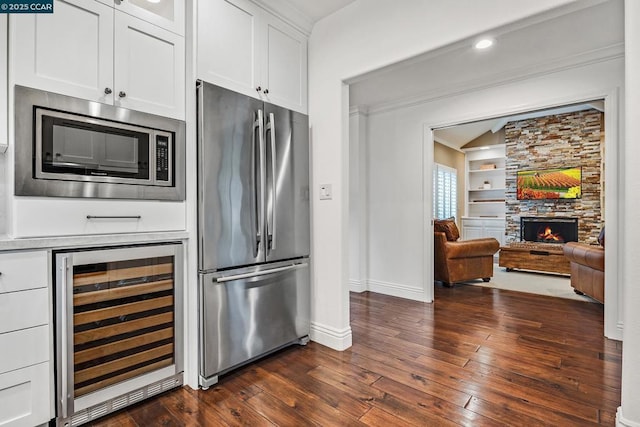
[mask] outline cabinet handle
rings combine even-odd
[[[107,96],[108,95],[112,93],[112,89],[108,87],[107,86],[104,90],[104,92]]]
[[[126,93],[124,91],[120,91],[118,94],[119,97],[122,98],[126,97]]]
[[[256,87],[256,91],[258,92],[262,91],[262,90],[261,86],[257,86],[259,87]]]
[[[141,215],[131,215],[127,216],[127,215],[106,216],[87,215],[86,214],[86,218],[89,220],[94,219],[141,219]]]
[[[268,89],[264,89],[264,92],[262,93],[267,94],[269,93],[269,90]]]

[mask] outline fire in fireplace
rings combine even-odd
[[[533,217],[521,217],[521,240],[525,241],[551,243],[564,243],[578,240],[578,222],[577,218],[555,218]]]

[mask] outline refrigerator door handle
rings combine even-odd
[[[264,221],[264,169],[263,164],[264,128],[263,111],[259,109],[256,114],[256,119],[253,126],[252,151],[252,158],[253,168],[252,166],[253,181],[255,192],[254,199],[256,224],[255,222],[256,232],[256,240],[254,248],[254,257],[257,257],[262,240],[262,229]],[[258,136],[258,145],[259,155],[256,157],[256,133]],[[260,175],[260,187],[258,190],[257,180]]]
[[[266,275],[286,271],[302,268],[308,266],[308,263],[305,262],[282,267],[275,268],[267,270],[252,272],[216,278],[212,280],[215,283],[222,283],[237,280],[254,277]]]
[[[271,163],[271,171],[272,180],[271,187],[271,228],[268,232],[268,241],[267,250],[276,250],[276,229],[277,207],[276,201],[277,197],[276,190],[277,192],[276,162],[277,158],[276,145],[276,134],[274,114],[269,112],[269,117],[265,132],[270,132]]]

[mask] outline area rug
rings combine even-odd
[[[598,302],[589,297],[576,294],[571,286],[569,277],[558,275],[525,271],[515,271],[507,272],[505,268],[499,267],[496,263],[494,266],[494,275],[488,283],[481,280],[475,280],[464,282],[464,284],[531,293],[596,303]]]

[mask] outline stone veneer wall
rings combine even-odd
[[[601,192],[603,188],[602,182],[603,138],[603,113],[593,109],[583,111],[549,116],[507,123],[505,127],[506,161],[506,242],[520,241],[520,217],[578,217],[578,241],[588,243],[597,243],[597,237],[602,226],[603,210]],[[582,198],[571,200],[517,200],[516,191],[517,170],[545,169],[582,166]]]

